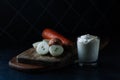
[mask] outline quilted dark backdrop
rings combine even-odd
[[[112,0],[0,0],[0,45],[5,46],[17,47],[20,46],[28,46],[30,47],[33,42],[41,40],[41,33],[43,29],[47,27],[55,30],[67,37],[73,40],[75,40],[77,36],[79,36],[83,34],[87,34],[88,33],[97,35],[101,37],[111,37],[113,33],[112,32],[111,30],[112,26]]]

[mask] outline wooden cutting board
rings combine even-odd
[[[62,68],[66,66],[69,66],[67,65],[74,63],[71,61],[67,61],[69,62],[65,61],[67,62],[62,62],[65,64],[57,65],[55,67],[55,63],[54,66],[49,66],[49,67],[44,65],[44,66],[40,64],[39,65],[35,65],[31,64],[23,63],[17,61],[17,59],[18,61],[17,56],[16,56],[14,57],[9,61],[9,65],[10,67],[18,70],[27,71],[32,71],[30,70],[35,71],[36,70],[43,71],[50,70]],[[25,54],[23,53],[27,54],[25,53],[29,54],[32,54],[33,50],[33,48],[31,48],[19,54],[20,55],[21,54]],[[69,53],[68,52],[68,54],[69,54]]]
[[[32,65],[30,64],[19,63],[16,61],[16,57],[12,58],[9,62],[9,66],[12,68],[17,70],[30,72],[33,71],[41,71],[39,72],[44,71],[48,71],[62,68],[67,66],[69,65],[65,65],[57,66],[58,67],[54,66],[50,67],[44,66],[40,65],[42,66],[38,65],[40,66],[36,65]]]
[[[18,63],[16,57],[13,57],[9,62],[9,66],[16,69],[21,70],[33,70],[36,69],[34,70],[40,69],[44,69],[48,67],[43,66],[31,65],[30,64]]]

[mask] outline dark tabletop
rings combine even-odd
[[[110,44],[108,47],[101,51],[100,52],[98,62],[98,66],[96,68],[88,69],[84,69],[80,67],[76,64],[70,65],[61,69],[57,70],[54,70],[42,72],[33,72],[35,73],[28,72],[24,72],[15,70],[10,68],[8,64],[8,61],[13,57],[20,53],[28,48],[29,47],[25,48],[12,48],[6,49],[8,48],[4,49],[6,48],[2,49],[0,49],[0,80],[120,80],[120,56],[119,52],[120,53],[119,49],[115,44],[115,47],[111,47]]]

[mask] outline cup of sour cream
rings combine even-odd
[[[80,66],[87,65],[96,65],[97,63],[99,51],[100,41],[100,39],[96,36],[88,34],[84,35],[83,35],[77,38],[77,46],[78,60]]]

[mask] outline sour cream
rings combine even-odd
[[[98,59],[99,47],[100,43],[100,39],[96,36],[88,34],[84,35],[83,35],[77,38],[77,47],[78,55],[79,63],[81,64],[84,63],[82,64],[88,63],[86,64],[96,63],[96,62]]]

